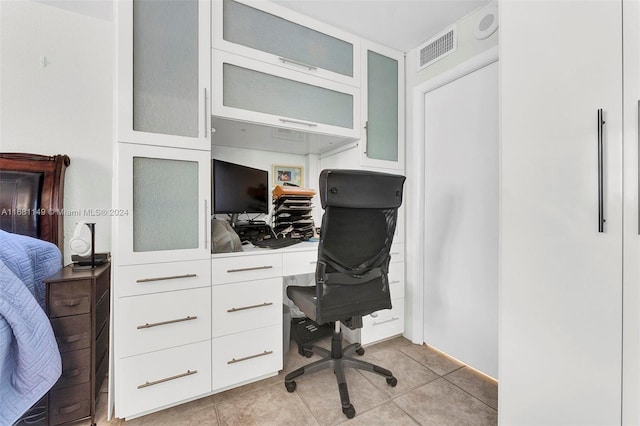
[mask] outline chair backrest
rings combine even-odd
[[[325,210],[322,222],[316,274],[316,321],[323,323],[339,320],[343,321],[369,314],[378,310],[391,308],[388,279],[389,255],[397,220],[397,211],[402,202],[404,176],[367,171],[329,169],[320,173],[320,201]]]

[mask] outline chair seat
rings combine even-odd
[[[307,317],[316,322],[316,286],[287,286],[287,295],[302,312],[304,312]]]

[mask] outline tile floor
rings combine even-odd
[[[283,372],[270,378],[125,422],[119,419],[106,422],[106,391],[101,392],[98,402],[98,426],[133,426],[250,425],[335,425],[347,422],[351,425],[472,425],[485,426],[497,424],[497,383],[454,360],[426,346],[415,345],[405,338],[400,337],[365,347],[364,359],[390,369],[398,379],[397,387],[391,388],[382,377],[363,371],[347,369],[347,380],[351,400],[356,410],[356,418],[349,420],[342,413],[336,382],[330,369],[297,379],[297,390],[289,394],[283,385],[284,374],[319,358],[314,355],[310,360],[297,354],[297,345],[292,343]],[[88,422],[76,422],[74,426],[89,426]],[[329,348],[330,340],[319,343]]]

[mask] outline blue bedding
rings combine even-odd
[[[52,387],[61,375],[61,360],[55,337],[45,311],[45,289],[42,280],[61,269],[61,252],[53,244],[32,238],[0,231],[0,426],[11,425]]]

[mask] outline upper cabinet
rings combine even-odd
[[[118,141],[195,149],[210,150],[210,114],[208,110],[210,91],[210,2],[197,0],[165,1],[128,0],[117,2],[118,24]]]
[[[212,25],[212,44],[214,48],[231,52],[268,63],[275,64],[297,71],[357,87],[360,85],[360,55],[359,38],[341,31],[285,8],[269,2],[243,2],[227,0],[213,2]]]
[[[212,112],[214,116],[313,133],[342,136],[346,138],[355,139],[360,137],[359,112],[359,89],[274,65],[221,51],[214,49],[212,65],[213,83]]]
[[[363,40],[361,58],[363,66],[362,87],[363,96],[361,101],[363,130],[361,148],[361,165],[366,166],[380,168],[403,169],[404,165],[404,53]]]

